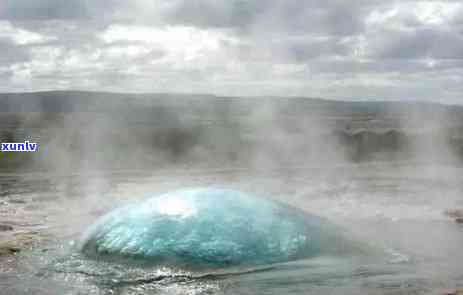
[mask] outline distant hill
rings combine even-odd
[[[17,93],[0,93],[0,112],[106,112],[124,109],[135,109],[147,107],[164,106],[183,108],[188,107],[207,110],[219,105],[230,105],[244,108],[270,103],[287,110],[308,112],[322,112],[340,114],[369,114],[374,115],[385,113],[423,112],[428,113],[447,111],[452,112],[463,112],[463,106],[452,106],[426,102],[374,101],[340,101],[315,98],[297,97],[286,98],[278,97],[229,97],[209,95],[197,95],[158,93],[148,94],[120,93],[73,91],[51,91],[49,92]]]
[[[0,140],[8,142],[30,140],[37,141],[40,150],[34,154],[3,154],[0,160],[0,168],[13,169],[20,167],[44,167],[67,166],[71,169],[85,165],[106,169],[132,167],[157,167],[174,164],[203,165],[261,165],[263,160],[268,167],[282,167],[332,161],[400,160],[413,158],[454,160],[453,154],[463,158],[463,107],[421,102],[361,101],[337,101],[314,98],[250,97],[237,98],[208,95],[162,94],[133,94],[73,91],[54,91],[49,92],[0,94]]]

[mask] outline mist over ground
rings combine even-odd
[[[420,102],[352,102],[305,98],[255,97],[219,97],[210,95],[158,94],[129,94],[90,92],[57,91],[52,92],[0,94],[0,138],[2,142],[37,142],[39,150],[35,153],[3,153],[0,162],[1,169],[12,170],[19,169],[63,172],[116,169],[158,169],[168,167],[197,168],[226,168],[283,169],[309,166],[325,168],[347,163],[359,163],[371,161],[422,161],[430,163],[459,163],[463,156],[463,139],[461,135],[463,120],[463,107]]]

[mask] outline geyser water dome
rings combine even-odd
[[[117,209],[102,217],[85,235],[82,241],[81,251],[92,258],[116,259],[120,258],[146,263],[193,267],[223,267],[231,265],[256,265],[289,261],[347,249],[352,246],[338,228],[321,218],[280,203],[237,191],[205,188],[179,191],[161,195],[136,204]]]

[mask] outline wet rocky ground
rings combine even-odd
[[[418,262],[424,259],[426,267],[432,265],[436,268],[429,272],[419,268],[429,280],[421,289],[415,281],[409,282],[414,290],[434,290],[434,293],[418,292],[417,294],[445,294],[437,290],[447,290],[448,294],[456,294],[452,288],[459,280],[455,279],[461,276],[453,262],[459,259],[456,253],[463,228],[454,226],[452,218],[441,213],[462,201],[460,195],[463,190],[463,183],[459,172],[461,168],[444,167],[427,175],[416,175],[416,171],[426,171],[426,166],[413,167],[408,164],[395,165],[377,163],[343,166],[327,170],[317,167],[269,171],[241,169],[176,169],[161,171],[126,171],[85,174],[60,175],[37,173],[1,174],[1,225],[0,286],[6,286],[10,290],[24,290],[17,278],[37,275],[51,257],[58,256],[62,247],[66,248],[77,241],[87,226],[104,213],[119,205],[145,197],[148,191],[151,195],[176,189],[180,186],[189,187],[216,185],[235,188],[251,192],[265,192],[273,197],[326,217],[341,225],[352,228],[372,241],[379,242],[377,232],[385,233],[384,241],[398,239],[404,248],[414,248],[419,255]],[[29,291],[36,291],[40,294],[51,294],[45,279],[28,285]],[[66,274],[67,279],[80,280],[78,274]],[[441,243],[422,243],[426,236]],[[358,221],[361,226],[353,226],[352,218]],[[446,213],[452,217],[458,215],[458,211]],[[438,194],[447,196],[445,200],[436,198]],[[410,259],[398,255],[397,259],[406,261]],[[404,294],[395,292],[385,290],[386,294]],[[426,235],[421,234],[426,227]],[[407,280],[407,274],[401,280]]]

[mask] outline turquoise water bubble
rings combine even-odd
[[[320,217],[309,214],[301,210],[272,200],[233,190],[209,188],[199,188],[173,192],[154,197],[142,202],[115,210],[104,216],[92,226],[84,236],[81,245],[81,251],[89,257],[101,259],[126,259],[151,264],[165,264],[192,267],[223,267],[235,265],[258,265],[290,261],[314,256],[346,248],[346,244],[339,229]]]

